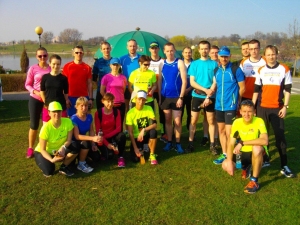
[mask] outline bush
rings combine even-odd
[[[0,76],[2,83],[2,91],[5,92],[13,92],[26,91],[25,87],[26,75],[27,74],[8,74],[10,75],[2,74],[4,75],[0,75]]]
[[[21,71],[24,73],[26,73],[28,69],[29,65],[29,59],[25,48],[25,44],[23,50],[23,51],[21,55],[20,62]]]

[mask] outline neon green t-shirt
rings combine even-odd
[[[49,154],[53,155],[53,150],[58,150],[66,141],[68,136],[68,132],[72,130],[74,126],[73,127],[72,121],[68,118],[61,118],[61,123],[60,127],[56,128],[55,128],[51,122],[51,120],[44,124],[41,129],[39,136],[41,138],[47,141],[46,150]],[[40,152],[40,145],[38,144],[35,149],[35,151]]]
[[[126,118],[126,125],[129,125],[133,127],[133,130],[134,138],[137,138],[140,131],[142,129],[150,125],[150,119],[154,119],[155,117],[155,115],[151,107],[146,105],[145,104],[142,110],[137,110],[136,107],[133,108],[128,111]]]
[[[232,125],[230,137],[234,137],[235,138],[239,135],[242,141],[253,140],[259,138],[259,135],[262,134],[267,133],[267,130],[264,122],[262,118],[257,117],[253,117],[252,122],[251,124],[246,124],[243,122],[243,118],[239,118],[234,121]],[[246,152],[251,152],[252,150],[252,146],[248,146],[246,145],[242,147],[241,151]]]
[[[140,90],[143,90],[147,92],[148,94],[148,88],[149,84],[152,88],[153,83],[157,82],[156,78],[156,74],[153,71],[149,70],[148,70],[144,72],[140,71],[139,67],[138,69],[134,70],[130,75],[128,81],[133,84],[134,88],[134,92],[136,92]],[[147,103],[153,101],[153,97],[151,97],[147,96]],[[133,99],[132,102],[135,102],[135,99]]]

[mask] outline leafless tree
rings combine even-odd
[[[49,31],[48,32],[44,32],[41,37],[43,43],[47,44],[51,43],[54,36],[53,32]]]
[[[64,43],[73,43],[75,46],[81,39],[82,35],[81,31],[80,33],[77,29],[73,29],[67,28],[69,29],[66,29],[61,32],[60,33],[59,37],[61,42]]]

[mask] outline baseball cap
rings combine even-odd
[[[121,64],[119,58],[113,58],[110,60],[110,64]]]
[[[221,56],[230,56],[230,49],[226,46],[222,46],[219,50],[218,55]]]
[[[48,107],[48,110],[51,111],[62,111],[62,107],[60,103],[56,101],[54,101],[50,103]]]
[[[150,48],[156,47],[159,48],[159,46],[158,42],[155,41],[150,43]]]
[[[137,98],[142,98],[147,99],[147,93],[143,90],[139,90],[137,93]]]

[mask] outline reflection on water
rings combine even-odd
[[[3,66],[4,69],[9,70],[20,70],[20,56],[18,55],[0,55],[0,65]],[[66,55],[64,56],[60,55],[62,58],[62,66],[63,66],[68,62],[72,61],[74,59],[70,56],[72,55]],[[87,57],[85,56],[83,60],[84,60],[84,62],[92,66],[94,62],[93,56],[92,58],[91,56]],[[37,60],[35,57],[31,56],[29,56],[29,66],[31,66],[35,64],[37,64]]]

